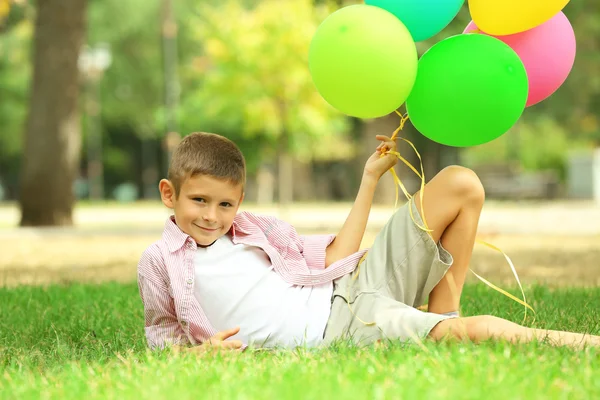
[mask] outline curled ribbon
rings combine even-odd
[[[422,160],[421,156],[414,145],[409,140],[397,136],[403,129],[406,122],[409,118],[408,115],[403,115],[396,111],[401,118],[400,125],[394,132],[391,139],[394,140],[400,139],[409,144],[415,152],[419,160],[420,166],[420,172],[397,151],[387,151],[380,156],[383,157],[388,154],[393,154],[413,171],[419,178],[421,182],[420,187],[420,203],[422,214],[423,226],[419,225],[415,220],[411,207],[408,208],[413,221],[421,230],[426,231],[431,237],[432,230],[428,228],[425,216],[423,204],[423,199],[425,184],[425,178]],[[486,285],[525,307],[523,323],[526,319],[528,309],[535,313],[535,311],[527,302],[523,288],[513,263],[509,257],[499,248],[482,240],[477,239],[476,242],[486,246],[501,253],[507,261],[516,280],[524,300],[520,299],[493,284],[470,269],[473,274]],[[396,196],[394,209],[397,208],[400,187],[409,202],[413,199],[406,189],[393,168],[390,171],[395,182]],[[360,266],[365,259],[368,253],[365,253],[359,261],[352,280],[355,280],[360,272]],[[359,321],[369,326],[374,325],[374,322],[367,323],[359,319]],[[356,316],[348,304],[352,314]]]

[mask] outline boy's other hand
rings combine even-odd
[[[376,138],[381,141],[375,152],[370,157],[365,164],[364,173],[364,177],[372,178],[379,180],[383,174],[395,166],[398,160],[397,156],[394,154],[387,154],[382,157],[382,155],[389,151],[395,152],[397,148],[396,142],[387,136],[377,135]]]
[[[240,349],[243,345],[242,341],[237,340],[227,341],[227,339],[235,335],[240,331],[240,326],[232,329],[220,332],[211,337],[207,342],[210,346],[223,348],[230,349]]]
[[[235,335],[241,330],[237,327],[232,329],[224,331],[219,332],[214,335],[201,345],[190,348],[192,352],[204,353],[212,351],[217,351],[221,349],[228,350],[232,350],[239,351],[243,347],[243,343],[239,340],[234,340],[228,341],[227,339]]]

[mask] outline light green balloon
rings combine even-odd
[[[401,106],[409,95],[416,78],[418,58],[415,44],[409,32],[399,19],[390,13],[378,7],[366,5],[353,5],[341,9],[331,14],[318,28],[311,43],[309,54],[309,69],[317,90],[327,102],[340,111],[350,116],[361,118],[375,118],[387,115]]]
[[[474,146],[490,142],[507,132],[518,120],[524,111],[528,95],[528,77],[524,66],[518,55],[507,45],[496,38],[480,34],[464,34],[449,38],[437,43],[420,58],[416,82],[406,104],[408,114],[414,126],[419,132],[433,141],[450,146],[461,147]]]

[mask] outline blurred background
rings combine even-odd
[[[60,279],[67,279],[87,267],[119,271],[134,271],[136,260],[151,236],[156,239],[167,213],[158,200],[157,182],[166,175],[171,151],[183,135],[196,131],[216,132],[232,139],[242,148],[248,163],[247,208],[286,217],[302,231],[336,230],[342,224],[357,190],[364,162],[377,146],[376,134],[390,135],[400,123],[397,114],[371,121],[345,117],[324,102],[313,86],[307,64],[309,43],[320,22],[335,9],[361,1],[289,0],[0,0],[0,228],[1,266],[5,282],[33,282],[43,275],[41,271],[61,270]],[[600,261],[595,245],[600,234],[600,123],[600,2],[572,0],[564,10],[576,32],[578,48],[575,66],[566,83],[551,98],[526,110],[518,124],[504,136],[486,145],[464,149],[444,147],[423,137],[408,123],[402,135],[412,141],[422,155],[427,179],[449,164],[461,164],[477,171],[486,189],[489,202],[482,218],[481,232],[532,259],[521,259],[537,280],[536,269],[568,264],[580,266],[583,281],[597,282],[599,273],[587,267]],[[395,186],[388,173],[379,187],[369,229],[376,232],[393,210]],[[466,3],[456,20],[434,39],[417,44],[420,55],[440,39],[461,33],[470,20]],[[418,180],[408,168],[399,164],[395,170],[411,192],[418,189]],[[572,248],[581,258],[552,255],[551,249]],[[418,160],[409,146],[399,144],[402,154],[418,167]],[[552,269],[546,279],[557,281],[573,274]],[[486,257],[475,258],[491,271],[498,267]],[[34,261],[42,242],[47,252]]]

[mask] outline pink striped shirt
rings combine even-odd
[[[166,222],[162,238],[146,249],[142,255],[138,265],[138,285],[144,308],[145,322],[145,334],[150,348],[155,349],[170,344],[179,345],[200,344],[217,333],[207,318],[194,294],[194,279],[195,271],[194,262],[197,246],[193,238],[181,231],[174,221],[174,217],[170,217]],[[274,217],[262,216],[247,212],[237,213],[229,233],[234,243],[260,247],[268,255],[276,272],[288,283],[301,286],[309,286],[327,283],[353,271],[366,250],[362,250],[332,264],[325,269],[326,249],[336,235],[299,235],[293,226]]]

